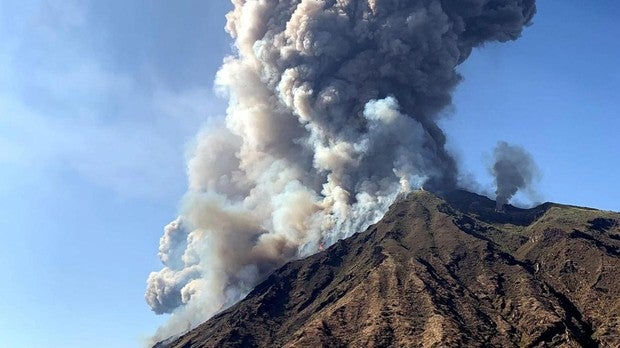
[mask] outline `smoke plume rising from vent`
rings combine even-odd
[[[145,298],[155,313],[173,313],[169,323],[158,331],[158,339],[189,328],[237,301],[271,271],[291,259],[308,255],[377,221],[399,193],[420,186],[437,191],[454,188],[457,172],[455,161],[445,149],[445,135],[436,123],[441,110],[451,103],[451,92],[462,78],[454,69],[478,46],[491,41],[504,42],[518,38],[535,13],[534,0],[233,0],[234,8],[227,16],[227,30],[235,40],[236,55],[226,58],[215,80],[219,90],[230,99],[225,121],[214,121],[199,134],[188,164],[189,185],[180,217],[166,228],[158,251],[165,268],[150,274]]]
[[[491,171],[495,179],[496,189],[496,196],[497,209],[501,210],[518,191],[530,188],[534,180],[538,175],[539,171],[530,154],[526,152],[523,148],[503,142],[499,142],[494,150],[494,163]]]

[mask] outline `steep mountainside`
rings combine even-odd
[[[522,347],[555,346],[571,347],[588,346],[618,346],[620,342],[620,214],[549,203],[530,209],[519,209],[508,205],[504,212],[495,212],[495,201],[463,191],[452,192],[442,199],[428,192],[417,190],[393,205],[382,221],[314,256],[286,264],[258,286],[241,302],[170,343],[158,346],[181,347],[347,347],[517,346]]]

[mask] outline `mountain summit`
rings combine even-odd
[[[392,205],[385,217],[375,225],[308,258],[291,262],[276,271],[260,284],[242,301],[180,337],[159,344],[155,347],[359,347],[513,346],[526,347],[553,346],[573,347],[590,346],[613,346],[620,343],[620,214],[592,209],[548,203],[527,210],[507,205],[502,212],[495,211],[496,203],[485,197],[464,191],[454,191],[441,197],[425,191],[415,191]]]

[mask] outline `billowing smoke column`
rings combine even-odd
[[[473,48],[489,41],[506,41],[518,38],[535,13],[535,0],[233,0],[234,8],[228,15],[227,30],[235,40],[236,56],[227,58],[216,79],[219,90],[230,99],[225,121],[212,123],[201,132],[188,164],[189,186],[180,217],[166,228],[158,251],[165,268],[149,275],[146,300],[156,313],[173,313],[169,324],[159,331],[159,338],[193,326],[239,299],[270,272],[290,259],[314,253],[322,242],[327,245],[363,229],[380,218],[399,192],[422,185],[435,191],[453,188],[457,172],[455,162],[445,149],[445,136],[436,123],[440,111],[451,103],[451,92],[461,78],[454,68],[469,56]]]
[[[539,171],[530,154],[526,152],[523,148],[509,144],[505,142],[499,142],[494,150],[494,163],[491,171],[495,179],[497,199],[496,197],[497,210],[502,210],[503,206],[520,190],[529,188],[533,181],[538,175]]]

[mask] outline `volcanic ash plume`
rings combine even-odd
[[[538,176],[539,171],[530,154],[522,148],[518,146],[510,145],[505,142],[499,142],[494,150],[494,164],[491,171],[495,178],[497,210],[501,210],[506,203],[520,190],[530,188],[534,178]]]
[[[363,229],[380,218],[398,193],[423,184],[434,191],[453,188],[457,172],[455,162],[445,149],[445,136],[436,123],[439,112],[451,102],[451,92],[461,78],[454,68],[468,57],[473,48],[489,41],[506,41],[518,38],[535,13],[534,0],[281,0],[233,0],[234,8],[228,15],[227,30],[235,40],[236,55],[226,59],[215,80],[219,90],[230,99],[226,119],[218,123],[214,121],[200,133],[188,164],[189,186],[180,217],[165,229],[158,252],[165,268],[149,276],[146,300],[156,313],[173,313],[170,323],[159,331],[160,337],[187,329],[238,300],[270,272],[288,260],[314,253],[321,244],[327,245]]]

